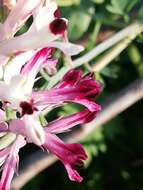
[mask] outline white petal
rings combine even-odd
[[[56,12],[57,6],[55,2],[50,3],[48,6],[42,8],[39,13],[36,17],[34,22],[33,25],[35,25],[37,31],[39,31],[44,28],[47,27],[48,27],[49,23],[53,21],[52,20],[55,18],[54,15],[55,10]]]
[[[7,64],[7,63],[9,59],[9,57],[4,55],[0,54],[0,64],[1,66]]]
[[[10,102],[12,107],[16,109],[19,104],[19,102],[23,100],[24,102],[27,98],[26,95],[24,94],[26,94],[24,87],[25,78],[23,76],[19,75],[13,77],[12,78],[9,84],[7,84],[4,82],[0,81],[0,99],[4,101],[8,101]]]
[[[0,68],[0,80],[3,79],[3,69],[1,65]]]
[[[33,142],[39,146],[42,146],[40,145],[44,144],[45,140],[45,134],[43,129],[39,122],[35,119],[34,118],[34,117],[27,115],[24,116],[25,128],[27,132],[27,136],[29,140]]]
[[[40,4],[41,0],[18,0],[16,5],[12,10],[8,16],[6,20],[3,25],[3,29],[0,32],[0,40],[7,39],[13,36],[23,24],[32,13],[33,10]]]
[[[19,75],[22,67],[34,54],[36,52],[32,51],[27,51],[29,52],[20,53],[22,54],[18,55],[14,58],[6,65],[4,73],[4,81],[7,83],[9,83],[13,76],[18,75]]]
[[[54,47],[59,49],[65,53],[66,54],[71,56],[76,55],[83,51],[84,49],[84,47],[82,46],[67,42],[52,42],[47,45],[50,47]]]
[[[53,2],[46,7],[42,8],[34,20],[30,28],[27,32],[20,36],[15,37],[11,39],[1,42],[0,46],[0,50],[1,54],[6,55],[10,55],[18,51],[27,51],[32,49],[41,48],[47,46],[48,46],[49,43],[61,37],[61,35],[56,35],[52,34],[49,28],[49,24],[54,18],[54,12],[56,11],[57,7],[57,5]]]
[[[1,122],[5,121],[6,117],[5,111],[4,111],[0,109],[0,122]],[[4,126],[6,126],[5,123]]]

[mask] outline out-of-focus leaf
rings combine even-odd
[[[101,4],[104,3],[105,0],[90,0],[93,2],[97,4]]]
[[[72,11],[74,12],[72,13],[69,19],[69,36],[71,40],[75,40],[80,38],[87,30],[90,22],[91,20],[91,16],[85,12],[83,11],[79,11],[80,10],[76,11]]]
[[[103,132],[103,133],[106,138],[112,140],[110,141],[114,141],[118,135],[120,135],[124,133],[123,127],[122,129],[120,126],[121,124],[122,126],[122,121],[120,117],[117,117],[113,119],[104,125]]]
[[[140,20],[143,22],[143,7],[142,5],[139,11],[139,14],[138,15]]]
[[[106,7],[109,12],[116,14],[122,15],[126,15],[126,13],[130,11],[138,1],[139,0],[111,0],[110,4]]]
[[[129,56],[137,71],[140,77],[143,77],[143,60],[140,52],[137,46],[132,45],[132,47],[131,45],[128,49],[128,52]]]
[[[104,68],[101,72],[101,74],[102,74],[107,77],[111,78],[115,78],[114,79],[118,77],[119,69],[120,68],[116,65],[114,66],[112,66]]]
[[[33,21],[33,17],[31,16],[26,22],[17,32],[15,35],[16,36],[18,36],[26,32],[26,30],[27,32],[29,28]]]
[[[56,0],[57,4],[60,6],[65,6],[78,5],[80,4],[80,0]]]
[[[81,110],[81,106],[73,103],[74,104],[70,103],[72,104],[67,104],[63,106],[61,110],[59,111],[58,116],[60,117],[64,115],[65,116],[67,116]]]
[[[92,161],[95,156],[98,156],[99,151],[103,153],[105,153],[107,149],[107,147],[104,141],[104,137],[103,133],[102,128],[97,128],[99,129],[95,129],[97,130],[91,134],[84,140],[82,142],[84,146],[88,156],[88,160],[85,163],[87,168],[88,165],[89,167],[89,165]]]
[[[111,0],[111,4],[109,5],[107,5],[107,10],[112,13],[123,15],[124,13],[124,11],[128,3],[128,0]]]
[[[136,4],[136,2],[137,4],[139,0],[133,0],[129,1],[129,2],[127,6],[127,10],[126,8],[127,12],[131,11],[131,10]]]

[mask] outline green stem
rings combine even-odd
[[[120,31],[114,35],[97,46],[90,51],[88,53],[73,61],[73,68],[76,68],[83,65],[84,64],[90,61],[97,56],[110,48],[121,41],[128,37],[128,38],[134,36],[134,38],[140,34],[143,30],[143,25],[139,22],[135,22],[124,29]],[[58,71],[56,75],[53,76],[48,84],[48,88],[50,88],[56,84],[59,80],[61,80],[65,73],[70,70],[70,67],[63,66],[59,71]]]

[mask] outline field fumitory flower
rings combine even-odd
[[[83,50],[81,46],[73,44],[67,41],[67,29],[68,21],[64,18],[60,18],[60,12],[55,2],[40,0],[21,0],[15,1],[5,0],[4,4],[10,10],[9,14],[3,23],[0,24],[0,99],[1,103],[0,114],[0,140],[9,135],[11,141],[5,145],[0,144],[0,167],[1,165],[3,170],[0,185],[0,190],[9,190],[10,188],[11,181],[15,172],[17,173],[17,168],[19,160],[18,154],[20,149],[28,143],[33,143],[45,150],[54,153],[64,165],[71,180],[81,182],[83,178],[78,174],[78,169],[83,167],[83,161],[87,159],[87,156],[83,148],[80,144],[66,144],[56,135],[65,132],[77,125],[87,123],[94,119],[98,111],[101,109],[99,105],[94,102],[94,98],[100,93],[100,86],[91,73],[84,75],[81,70],[77,70],[71,69],[56,86],[50,89],[39,90],[34,87],[35,82],[40,78],[36,76],[42,68],[50,75],[55,74],[58,60],[53,57],[53,52],[58,48],[66,55],[71,56],[77,54]],[[83,105],[84,109],[82,111],[60,118],[48,123],[42,123],[40,117],[44,115],[45,111],[49,111],[54,108],[71,102]],[[15,35],[19,30],[31,16],[33,21],[27,32],[20,35]]]

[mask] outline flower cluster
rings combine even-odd
[[[64,165],[71,180],[80,182],[82,179],[77,170],[83,166],[83,161],[87,159],[87,156],[84,150],[80,144],[66,144],[56,135],[62,133],[79,124],[87,123],[94,119],[97,113],[100,109],[100,106],[94,102],[94,98],[100,91],[100,84],[94,79],[92,74],[83,75],[82,71],[78,70],[70,70],[57,85],[51,89],[37,90],[34,87],[34,83],[39,79],[37,75],[42,68],[50,75],[54,74],[56,71],[56,66],[58,62],[53,56],[54,50],[58,48],[65,54],[69,56],[77,54],[84,49],[80,46],[67,42],[67,27],[68,21],[64,18],[60,18],[60,12],[55,2],[40,0],[20,0],[16,1],[5,0],[3,5],[8,6],[10,11],[4,23],[0,24],[0,99],[1,103],[0,114],[0,139],[2,139],[9,135],[11,140],[6,146],[0,145],[0,166],[3,166],[3,170],[0,185],[0,190],[9,190],[11,181],[16,170],[19,161],[18,156],[19,150],[28,143],[33,143],[45,150],[54,153]],[[41,116],[47,110],[49,111],[58,106],[61,106],[70,102],[83,105],[84,109],[81,111],[65,117],[59,118],[51,122],[43,124],[39,121]],[[20,35],[16,35],[17,31],[21,28],[30,17],[34,19],[27,32]]]

